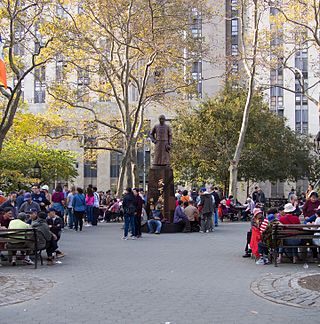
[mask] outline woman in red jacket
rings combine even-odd
[[[261,240],[261,235],[260,228],[262,221],[262,217],[263,213],[262,212],[259,208],[255,208],[253,212],[254,215],[252,221],[251,226],[252,224],[252,232],[250,244],[250,247],[252,251],[252,254],[257,258],[261,257],[260,256],[258,249],[258,244]]]

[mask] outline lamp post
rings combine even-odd
[[[34,178],[39,179],[40,181],[41,177],[41,167],[38,161],[37,160],[33,168],[33,174]]]

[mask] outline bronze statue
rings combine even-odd
[[[155,151],[153,165],[156,166],[170,166],[170,152],[172,144],[172,131],[169,126],[165,124],[166,117],[162,114],[159,118],[159,124],[155,125],[151,132],[150,132],[149,136],[151,140],[155,145]]]

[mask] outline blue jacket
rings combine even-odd
[[[174,221],[172,222],[177,223],[178,223],[182,220],[186,220],[188,219],[183,210],[181,206],[177,206],[174,213]]]
[[[85,195],[81,194],[78,193],[74,195],[72,202],[72,206],[74,210],[75,211],[80,212],[84,212],[86,209]]]

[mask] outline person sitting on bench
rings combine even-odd
[[[147,222],[149,232],[147,233],[151,234],[154,232],[155,234],[160,234],[162,226],[162,221],[161,223],[162,216],[162,212],[161,214],[162,207],[161,203],[158,203],[156,206],[155,210],[152,211],[151,217],[148,221],[148,224]],[[156,229],[155,232],[154,231],[154,227]]]
[[[9,242],[7,243],[7,247],[11,249],[17,249],[15,250],[10,250],[9,252],[9,256],[11,259],[11,264],[12,266],[16,266],[16,254],[18,250],[19,252],[19,248],[21,249],[30,248],[30,250],[34,250],[34,242],[28,241],[24,241],[26,242]],[[17,217],[17,219],[12,220],[9,225],[8,229],[27,229],[31,228],[31,226],[25,222],[27,215],[24,213],[19,213]],[[35,263],[30,259],[29,255],[30,253],[28,250],[27,253],[24,258],[23,263],[28,265],[32,265]],[[21,234],[16,237],[20,239],[24,237],[25,236]]]
[[[180,200],[179,199],[178,205],[175,210],[174,215],[174,224],[180,224],[183,226],[183,230],[181,231],[185,232],[183,233],[190,232],[190,223],[188,218],[184,212],[182,208],[183,202]]]

